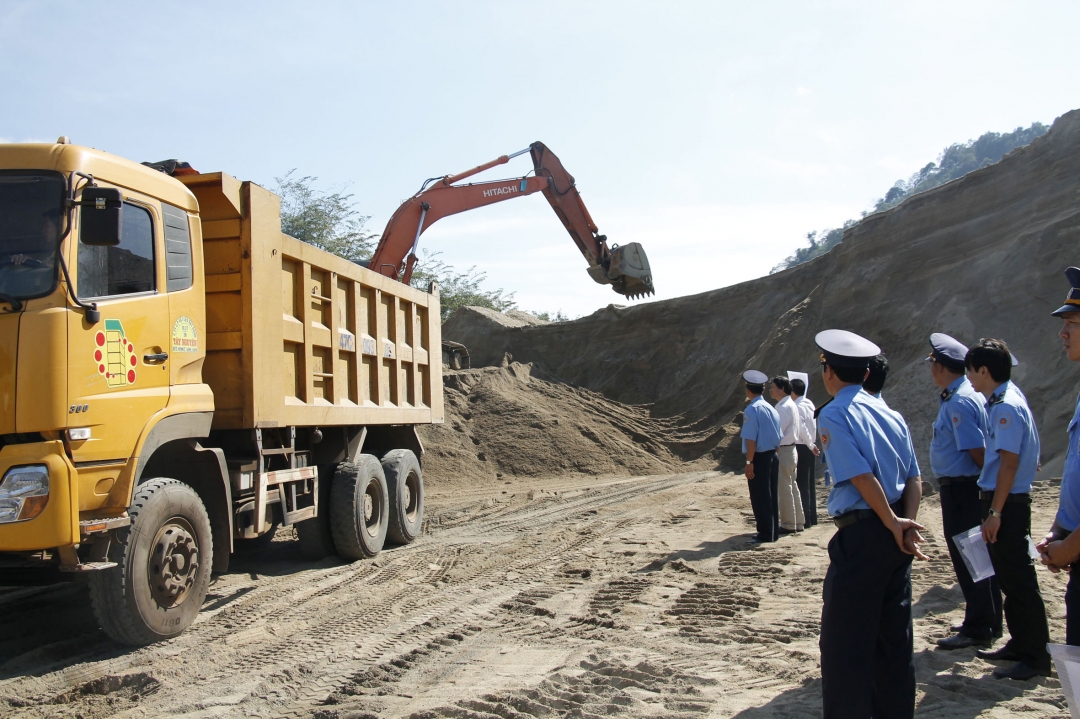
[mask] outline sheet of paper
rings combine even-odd
[[[1033,539],[1029,534],[1026,537],[1028,544],[1028,551],[1029,555],[1036,563],[1040,563],[1040,555],[1036,547],[1035,543]]]
[[[977,582],[994,576],[995,572],[979,525],[960,533],[953,537],[973,581]]]
[[[1057,644],[1048,644],[1047,648],[1052,656],[1069,707],[1071,718],[1080,719],[1080,709],[1077,705],[1076,691],[1080,686],[1080,647]]]

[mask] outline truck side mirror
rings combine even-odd
[[[121,243],[122,229],[123,197],[121,191],[115,188],[91,187],[83,190],[82,199],[79,204],[82,208],[81,218],[80,241],[87,246],[117,246]]]

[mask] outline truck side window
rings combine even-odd
[[[162,202],[166,256],[167,291],[171,292],[187,289],[192,286],[192,263],[190,234],[187,214],[184,210]]]
[[[104,297],[152,291],[156,288],[155,275],[153,222],[149,211],[143,207],[129,203],[124,203],[122,238],[120,245],[113,247],[96,247],[78,244],[78,295],[80,299]]]

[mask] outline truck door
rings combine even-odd
[[[153,199],[125,190],[121,244],[114,247],[93,247],[74,242],[73,274],[78,298],[87,303],[96,301],[102,320],[90,326],[81,311],[69,312],[69,402],[68,427],[91,427],[90,439],[70,442],[75,462],[103,463],[128,459],[147,421],[168,404],[170,387],[169,357],[170,319],[169,301],[164,275],[164,235],[161,205]]]

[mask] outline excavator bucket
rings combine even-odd
[[[641,245],[635,242],[617,247],[611,251],[611,258],[607,275],[615,291],[631,299],[655,294],[649,261]]]

